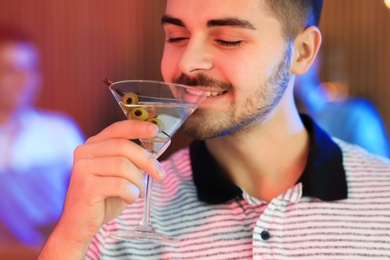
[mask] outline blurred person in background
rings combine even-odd
[[[333,136],[348,142],[359,145],[372,153],[390,158],[390,144],[385,125],[378,110],[369,100],[362,98],[348,96],[347,84],[342,84],[342,82],[324,83],[319,78],[322,62],[322,56],[318,55],[309,70],[304,74],[296,77],[294,90],[294,94],[299,111],[310,115],[319,125],[323,129]]]
[[[9,244],[31,247],[38,247],[42,245],[61,213],[71,171],[74,148],[85,141],[84,135],[74,120],[67,115],[59,112],[41,110],[34,107],[42,79],[38,49],[29,37],[19,30],[7,26],[0,28],[0,195],[0,243],[3,249],[9,249]]]

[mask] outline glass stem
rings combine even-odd
[[[144,228],[151,228],[150,205],[151,207],[151,195],[153,179],[150,175],[146,174],[146,184],[145,191],[144,208],[142,218],[139,225],[143,227]]]

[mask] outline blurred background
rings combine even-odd
[[[165,1],[157,0],[54,0],[0,0],[0,23],[20,26],[33,35],[42,54],[42,65],[44,80],[38,103],[40,108],[64,111],[74,118],[87,136],[93,135],[109,124],[124,117],[102,80],[104,76],[114,81],[128,79],[140,79],[161,80],[160,69],[160,60],[163,47],[164,35],[160,25],[160,18],[164,11]],[[326,81],[335,93],[336,98],[339,93],[366,98],[377,107],[388,129],[390,129],[390,72],[390,11],[382,0],[325,0],[323,13],[320,27],[324,37],[321,80]],[[174,150],[189,140],[182,134],[177,134],[170,150]]]

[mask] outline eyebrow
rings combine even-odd
[[[251,23],[248,21],[232,17],[227,17],[229,18],[217,19],[208,20],[207,25],[208,28],[215,27],[229,26],[236,27],[244,29],[256,30],[255,26]],[[161,19],[161,25],[170,24],[182,27],[186,27],[183,21],[177,18],[172,17],[167,15],[164,15]]]
[[[170,24],[182,27],[186,27],[184,23],[179,19],[171,17],[172,16],[164,15],[161,19],[161,23],[162,25],[169,24]]]
[[[232,17],[227,17],[229,18],[217,19],[210,20],[206,23],[209,28],[212,27],[225,26],[229,26],[238,27],[244,29],[249,29],[254,30],[256,29],[254,25],[248,21]]]

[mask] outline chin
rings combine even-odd
[[[197,140],[201,140],[204,141],[215,137],[217,136],[210,133],[210,132],[204,129],[198,127],[188,126],[183,126],[183,130],[185,134]]]
[[[221,128],[221,125],[216,124],[215,119],[209,119],[200,111],[195,111],[193,115],[183,124],[182,128],[185,134],[195,139],[200,140],[206,140],[211,139],[231,133]]]

